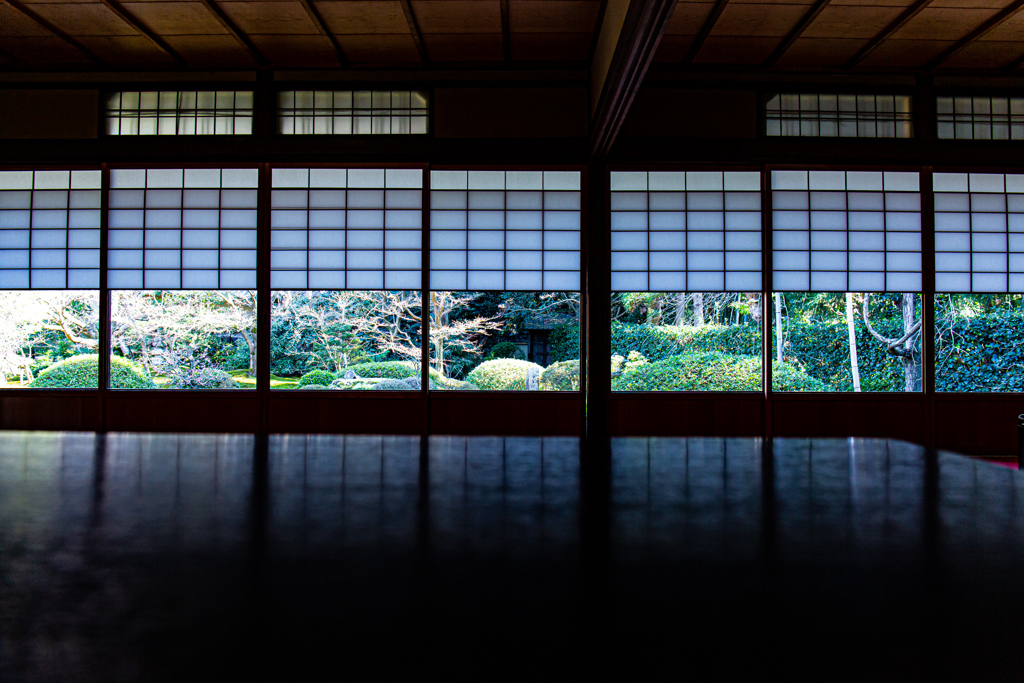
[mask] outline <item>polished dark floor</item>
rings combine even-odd
[[[583,445],[569,438],[396,437],[64,434],[0,433],[0,681],[144,681],[243,680],[270,673],[276,680],[383,679],[401,675],[418,679],[526,680],[615,675],[633,680],[1020,681],[1024,672],[1024,479],[1016,471],[903,443],[871,440],[622,439]]]

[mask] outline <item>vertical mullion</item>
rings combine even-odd
[[[920,173],[921,213],[922,295],[921,322],[921,351],[922,387],[925,403],[925,446],[935,448],[936,403],[935,398],[934,326],[935,271],[934,208],[934,197],[931,167],[924,167]]]
[[[421,323],[421,381],[420,398],[422,402],[421,415],[421,436],[429,435],[431,431],[431,393],[429,389],[429,365],[430,335],[429,312],[430,282],[430,206],[430,166],[425,166],[423,170],[421,193],[421,301],[420,309]]]
[[[586,351],[589,347],[588,333],[589,329],[586,312],[589,304],[589,296],[585,285],[590,264],[589,257],[589,244],[590,228],[588,220],[589,196],[589,176],[586,168],[580,171],[580,210],[581,214],[580,229],[580,268],[578,284],[580,296],[579,309],[578,357],[580,361],[579,370],[579,382],[580,438],[586,437],[586,399],[588,391],[587,371],[588,367]]]
[[[99,431],[106,431],[106,398],[109,394],[109,380],[111,373],[111,292],[106,281],[108,270],[108,251],[109,247],[108,232],[110,225],[108,215],[110,208],[111,168],[104,164],[100,166],[99,197],[99,331],[96,351],[99,355],[96,384],[99,407]]]
[[[258,433],[263,436],[269,432],[269,422],[271,323],[270,218],[271,202],[271,172],[269,163],[260,164],[258,171],[256,267],[257,273],[256,357],[256,385],[257,399],[260,407]]]
[[[773,287],[771,283],[773,279],[772,204],[771,166],[764,166],[761,170],[761,214],[762,242],[762,289],[761,293],[762,325],[762,366],[763,384],[762,388],[763,404],[762,436],[769,441],[772,437],[772,401],[773,397],[772,386],[772,335],[774,315],[772,296]],[[810,227],[810,219],[808,214],[808,224]]]
[[[29,221],[29,227],[28,232],[29,236],[28,253],[28,277],[27,279],[28,289],[32,290],[33,280],[33,241],[35,216],[34,216],[35,183],[37,171],[33,170],[30,194]]]
[[[602,163],[593,163],[587,167],[588,238],[586,330],[587,373],[584,397],[586,414],[585,430],[588,438],[600,439],[609,435],[611,384],[611,378],[608,362],[610,355],[610,308],[608,300],[610,289],[610,246],[611,242],[610,215],[609,168]],[[600,457],[601,449],[586,449],[591,454]]]

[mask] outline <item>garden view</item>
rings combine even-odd
[[[271,387],[275,389],[332,390],[419,390],[423,307],[418,291],[274,291],[271,303]],[[760,293],[644,293],[615,293],[611,298],[611,370],[613,391],[760,391],[762,384],[762,319],[765,309]],[[429,321],[430,388],[436,390],[579,391],[579,294],[556,292],[430,292],[425,312]],[[919,294],[827,293],[773,293],[768,307],[773,333],[770,345],[773,391],[848,392],[921,391],[921,298]],[[111,387],[118,389],[251,389],[256,387],[256,293],[252,291],[149,291],[111,291]],[[96,291],[14,292],[0,292],[0,366],[6,387],[68,389],[97,387],[99,339],[99,303]],[[1021,294],[993,295],[940,294],[935,296],[936,391],[1024,391],[1024,299]]]

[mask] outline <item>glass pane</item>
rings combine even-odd
[[[11,388],[73,389],[98,388],[98,340],[99,299],[96,290],[63,290],[51,292],[0,291],[0,386]]]
[[[772,343],[770,348],[773,364],[772,390],[778,392],[886,392],[921,391],[921,297],[918,293],[774,292],[773,297]]]
[[[1024,346],[1005,342],[1009,339],[1019,339],[1024,333],[1024,297],[1020,294],[970,294],[936,293],[935,298],[935,389],[939,392],[1024,392]]]
[[[248,290],[197,290],[179,291],[143,290],[116,290],[111,292],[111,389],[256,389],[256,292]]]
[[[428,306],[430,321],[430,354],[432,389],[441,390],[530,391],[580,391],[580,341],[579,294],[574,292],[510,291],[431,291]]]
[[[760,391],[762,386],[761,339],[761,295],[757,292],[621,292],[611,296],[611,382],[613,391],[653,392],[676,391]]]
[[[304,291],[276,291],[272,293],[271,389],[338,390],[419,390],[421,377],[420,292],[387,290],[359,291],[308,290]]]

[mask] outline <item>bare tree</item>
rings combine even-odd
[[[850,353],[850,361],[854,392],[861,392],[857,350],[857,343],[855,333],[855,317],[853,299],[853,294],[847,291],[846,296],[846,311]]]
[[[916,314],[916,293],[902,293],[900,301],[903,323],[903,334],[896,338],[888,338],[877,332],[871,324],[869,318],[869,293],[864,293],[862,312],[865,324],[870,334],[885,345],[888,353],[901,359],[904,370],[906,391],[921,391],[921,358],[918,346],[921,331],[922,321]]]

